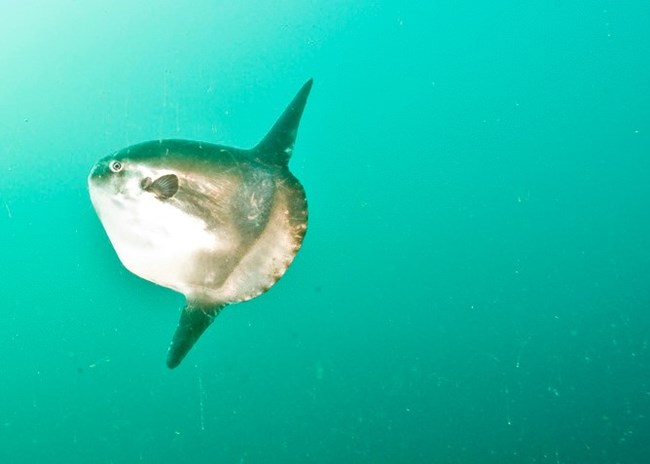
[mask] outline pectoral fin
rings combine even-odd
[[[168,174],[160,177],[153,181],[148,177],[142,180],[141,186],[144,190],[153,193],[160,199],[166,200],[172,197],[177,193],[179,186],[178,177],[173,174]]]

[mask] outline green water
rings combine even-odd
[[[563,463],[647,463],[650,455],[650,6],[647,1],[435,2],[313,0],[219,2],[33,1],[0,3],[0,463]],[[133,143],[160,138],[186,138],[246,147],[258,142],[303,82],[311,76],[316,81],[303,118],[290,168],[307,188],[311,220],[303,248],[284,278],[266,295],[224,311],[177,370],[169,371],[163,361],[184,298],[131,275],[119,262],[89,202],[85,179],[95,160]]]

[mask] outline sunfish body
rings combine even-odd
[[[285,272],[301,246],[307,228],[307,203],[303,187],[288,169],[298,127],[312,84],[310,79],[300,90],[269,132],[257,146],[248,150],[187,140],[159,140],[133,145],[98,161],[92,169],[88,179],[91,201],[120,260],[129,271],[145,279],[186,295],[186,303],[168,351],[167,364],[170,369],[177,366],[224,306],[248,300],[268,290]]]

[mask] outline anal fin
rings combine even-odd
[[[225,305],[221,305],[206,307],[188,302],[181,312],[180,319],[168,350],[166,363],[169,368],[173,369],[178,366],[203,333],[212,323],[220,311]]]

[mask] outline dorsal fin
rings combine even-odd
[[[313,79],[309,79],[302,87],[267,134],[257,146],[252,149],[254,156],[263,162],[276,165],[286,166],[291,156],[300,120],[309,94],[313,83]]]
[[[180,319],[167,353],[167,366],[171,369],[177,367],[207,328],[208,328],[225,305],[205,305],[190,301],[189,300],[181,312]]]

